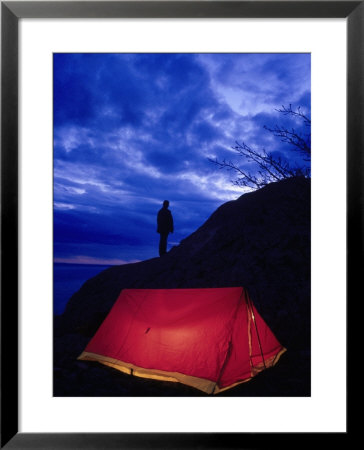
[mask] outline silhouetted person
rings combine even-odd
[[[163,207],[159,211],[157,217],[157,231],[160,235],[159,250],[159,255],[161,256],[165,254],[167,250],[167,240],[169,232],[173,233],[174,229],[173,222],[173,218],[171,212],[168,208],[169,204],[168,200],[163,201]]]

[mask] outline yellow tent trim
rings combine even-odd
[[[124,373],[144,378],[154,379],[163,381],[178,382],[198,389],[208,394],[216,394],[236,386],[237,385],[248,381],[257,373],[264,369],[264,367],[255,368],[251,378],[232,384],[226,387],[220,388],[213,381],[197,377],[185,375],[178,372],[170,372],[159,370],[142,368],[135,365],[112,358],[94,353],[88,352],[83,352],[78,358],[78,360],[84,360],[95,361],[114,368]],[[275,365],[281,355],[287,349],[283,349],[272,361],[265,362],[267,368]]]
[[[143,368],[129,363],[105,356],[89,352],[84,352],[77,358],[80,360],[85,360],[96,361],[108,366],[112,367],[124,373],[144,378],[154,379],[163,381],[178,382],[197,388],[209,394],[213,392],[216,383],[209,380],[186,375],[176,372],[169,372],[160,370]]]
[[[256,376],[256,375],[267,368],[270,368],[276,365],[278,361],[282,355],[284,353],[288,350],[287,349],[283,347],[278,354],[274,355],[273,356],[269,358],[264,360],[264,364],[263,362],[258,365],[252,367],[252,377]]]

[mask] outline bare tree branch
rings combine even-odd
[[[284,105],[282,105],[282,109],[276,109],[276,111],[286,115],[296,116],[301,118],[304,120],[305,124],[310,126],[311,125],[311,121],[307,116],[303,114],[300,105],[297,109],[297,111],[292,110],[292,108],[291,103],[287,109]]]
[[[226,169],[238,173],[238,178],[232,182],[233,184],[240,187],[244,186],[254,189],[258,189],[272,182],[297,176],[310,177],[310,168],[303,165],[294,167],[290,166],[289,162],[277,157],[263,149],[258,151],[253,149],[243,142],[243,144],[236,141],[236,145],[232,148],[249,162],[254,164],[257,168],[256,174],[251,173],[233,162],[224,160],[221,162],[216,159],[208,159],[221,169]],[[302,111],[300,107],[294,112],[290,103],[288,108],[284,106],[276,111],[285,115],[289,115],[300,118],[309,129],[304,137],[294,129],[289,130],[285,127],[276,125],[274,128],[264,127],[267,131],[272,132],[275,137],[280,138],[282,142],[287,143],[292,146],[293,150],[298,151],[303,155],[303,161],[307,162],[310,161],[311,154],[310,131],[311,121]]]

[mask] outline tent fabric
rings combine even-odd
[[[245,289],[240,287],[225,288],[181,289],[124,289],[103,322],[78,359],[96,361],[115,368],[122,372],[137,376],[183,383],[209,393],[217,393],[249,380],[263,370],[274,365],[286,349],[277,340],[252,303]]]

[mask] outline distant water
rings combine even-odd
[[[54,275],[53,279],[54,283],[53,305],[54,309],[54,314],[58,315],[63,313],[67,303],[71,296],[82,286],[84,282],[111,266],[107,265],[74,264],[56,263],[54,265]]]

